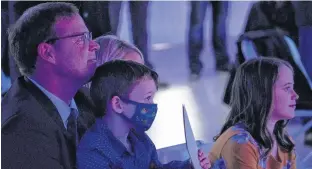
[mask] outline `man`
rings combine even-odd
[[[108,1],[68,1],[78,7],[80,15],[82,16],[88,28],[92,33],[93,38],[106,34],[110,31],[110,27],[108,11]],[[3,29],[8,25],[10,19],[10,23],[15,21],[17,19],[29,8],[37,5],[41,3],[52,2],[54,1],[11,1],[9,2],[5,1],[1,1],[1,24],[4,25],[4,28],[2,26],[2,35],[5,35],[4,37],[6,37],[6,34],[7,29]],[[2,48],[3,46],[2,53],[2,60],[1,64],[3,72],[12,82],[21,75],[15,63],[13,58],[9,59],[7,45],[6,39],[8,38],[2,38]],[[2,90],[3,95],[7,90]],[[4,87],[12,85],[11,83],[7,83],[9,84]],[[12,6],[11,11],[10,10],[10,5]]]
[[[10,50],[23,76],[14,81],[12,86],[4,97],[2,103],[2,168],[15,169],[21,168],[26,169],[42,168],[49,169],[67,169],[74,168],[76,146],[79,140],[87,128],[94,122],[94,118],[90,112],[92,108],[85,98],[81,97],[82,93],[77,92],[90,78],[94,73],[96,66],[96,62],[95,51],[99,49],[99,45],[93,41],[91,35],[79,13],[78,9],[72,4],[61,2],[51,2],[37,5],[25,11],[9,31],[9,44]]]

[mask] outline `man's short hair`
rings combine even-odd
[[[37,5],[26,10],[23,14],[9,30],[9,46],[11,55],[13,56],[17,64],[22,75],[31,75],[35,69],[35,65],[37,60],[38,55],[37,50],[38,45],[48,39],[55,36],[54,24],[58,18],[63,17],[70,17],[76,14],[79,14],[79,11],[77,7],[70,3],[60,2],[50,2]]]
[[[156,87],[158,83],[158,74],[154,71],[146,66],[132,61],[116,60],[112,61],[109,61],[98,67],[92,79],[91,90],[91,96],[96,108],[95,116],[99,117],[103,117],[107,109],[107,105],[113,96],[120,96],[128,98],[129,93],[130,89],[134,84],[135,82],[144,78],[151,78],[155,81]]]

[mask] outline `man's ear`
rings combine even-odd
[[[118,96],[113,96],[113,98],[111,100],[111,104],[113,111],[118,113],[120,114],[124,112],[123,106],[123,102],[121,100]]]
[[[56,62],[55,54],[55,50],[53,46],[51,44],[47,43],[40,43],[37,48],[37,51],[38,55],[41,59],[53,64],[57,63]]]

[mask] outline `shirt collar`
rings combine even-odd
[[[59,98],[47,90],[42,86],[34,80],[29,77],[27,78],[34,83],[51,101],[54,104],[58,111],[65,126],[66,128],[67,124],[67,120],[70,114],[72,108],[78,111],[78,110],[77,106],[74,100],[75,99],[71,99],[71,101],[69,105]]]

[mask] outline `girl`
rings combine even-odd
[[[212,163],[214,168],[239,169],[296,169],[296,156],[294,152],[294,144],[287,133],[285,128],[289,120],[294,117],[294,113],[296,102],[298,96],[294,90],[293,69],[291,65],[287,62],[276,58],[260,57],[249,61],[242,64],[237,70],[233,84],[231,100],[231,109],[229,116],[222,129],[219,135],[214,138],[216,142],[209,154],[209,158]]]

